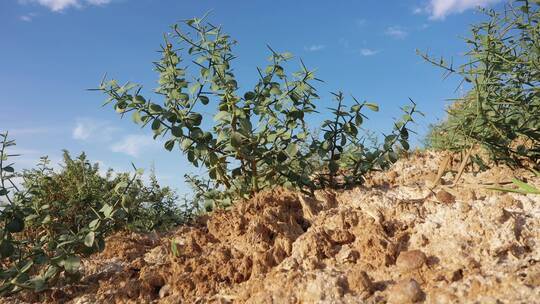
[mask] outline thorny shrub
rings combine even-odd
[[[141,95],[142,86],[129,82],[122,86],[115,80],[104,79],[98,89],[109,95],[106,104],[111,103],[116,111],[123,116],[130,112],[135,123],[152,128],[155,138],[165,138],[165,149],[171,151],[177,147],[195,167],[202,166],[207,170],[209,180],[205,181],[192,177],[188,180],[200,190],[198,197],[218,206],[228,206],[234,199],[248,198],[260,190],[275,186],[283,186],[309,191],[324,187],[348,187],[361,183],[366,172],[385,168],[397,159],[400,151],[409,149],[409,125],[418,112],[414,103],[404,108],[404,116],[395,125],[392,132],[384,137],[384,145],[366,145],[362,125],[367,116],[362,112],[366,109],[378,111],[377,105],[353,99],[348,105],[342,93],[335,93],[336,105],[330,109],[331,116],[320,127],[322,137],[315,137],[308,127],[309,115],[317,112],[315,102],[319,97],[314,86],[318,78],[302,62],[300,70],[290,75],[284,69],[292,57],[291,53],[279,53],[270,48],[269,65],[262,69],[257,67],[258,79],[254,87],[242,93],[232,66],[234,41],[217,26],[205,22],[203,18],[194,18],[172,26],[172,33],[165,36],[161,51],[162,59],[154,64],[159,76],[159,87],[154,91],[161,96],[162,101],[154,101]],[[213,122],[202,113],[214,113]],[[191,63],[191,67],[185,65],[187,60]]]
[[[143,171],[137,169],[135,174],[118,174],[114,176],[110,169],[104,176],[100,175],[98,164],[90,164],[83,153],[74,159],[64,151],[64,163],[58,173],[49,166],[49,161],[46,157],[42,158],[37,168],[18,173],[14,170],[12,158],[18,155],[9,154],[9,150],[15,143],[7,134],[0,134],[0,201],[1,205],[0,220],[0,295],[6,295],[26,289],[41,291],[62,281],[69,281],[77,279],[79,275],[80,258],[104,248],[104,238],[112,232],[124,229],[145,230],[167,229],[189,219],[194,210],[190,209],[179,210],[175,204],[176,196],[169,188],[160,188],[153,176],[149,186],[145,186],[140,177]]]
[[[455,67],[443,59],[437,60],[425,54],[420,55],[427,61],[444,69],[449,74],[457,74],[472,86],[470,90],[463,98],[458,98],[448,111],[448,119],[440,124],[434,126],[428,137],[428,145],[435,148],[444,149],[464,150],[479,146],[489,153],[491,160],[497,163],[501,162],[511,166],[540,167],[540,18],[539,1],[512,1],[502,12],[484,9],[482,10],[488,17],[486,21],[472,26],[472,37],[465,40],[469,48],[467,53],[468,61],[460,67]],[[480,162],[479,156],[472,159]]]

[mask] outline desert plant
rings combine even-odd
[[[411,104],[402,108],[403,114],[402,118],[395,123],[393,130],[389,135],[385,135],[382,147],[375,145],[375,147],[366,144],[366,137],[359,135],[362,124],[367,117],[361,112],[365,107],[377,112],[379,108],[376,104],[359,101],[353,97],[354,104],[349,107],[344,103],[344,95],[340,92],[334,95],[338,106],[329,109],[334,117],[323,122],[322,127],[323,134],[322,139],[314,138],[311,145],[311,153],[316,153],[322,161],[324,170],[310,168],[315,175],[315,179],[320,187],[335,187],[337,182],[335,178],[339,176],[342,180],[340,184],[344,186],[352,186],[361,184],[366,173],[376,169],[385,169],[397,160],[400,149],[409,150],[409,127],[414,115],[421,113],[416,110],[416,105],[411,99]],[[318,161],[314,163],[319,167]]]
[[[13,155],[7,154],[7,148],[15,144],[6,134],[2,134],[2,143],[0,167],[1,195],[4,204],[0,218],[2,229],[2,241],[0,245],[0,252],[2,259],[0,294],[8,294],[25,289],[44,290],[50,283],[59,279],[62,274],[64,279],[71,279],[77,276],[81,256],[103,248],[104,244],[103,239],[105,235],[113,226],[120,210],[122,200],[130,190],[136,175],[131,178],[126,177],[114,188],[115,194],[107,200],[100,202],[100,209],[92,209],[92,205],[85,208],[93,210],[93,215],[85,214],[76,209],[70,208],[66,201],[62,203],[56,200],[61,198],[47,195],[48,183],[54,180],[46,158],[43,158],[39,168],[25,175],[15,173],[11,164],[4,165]],[[24,186],[20,189],[14,181],[15,177],[24,178]],[[55,194],[62,194],[59,190]]]
[[[144,184],[141,179],[137,181],[138,185],[132,197],[133,198],[127,213],[126,226],[129,229],[139,231],[167,231],[176,226],[187,223],[202,212],[195,200],[189,199],[180,199],[176,193],[168,187],[164,187],[160,186],[153,171],[150,175],[150,181],[149,185]]]
[[[486,9],[482,10],[488,17],[486,21],[471,27],[472,37],[465,40],[470,49],[467,53],[468,62],[459,67],[455,67],[443,59],[437,60],[425,54],[420,54],[425,60],[442,68],[449,74],[458,74],[467,83],[471,84],[471,90],[462,98],[457,99],[448,111],[448,119],[441,124],[434,126],[428,138],[429,144],[436,148],[452,148],[456,150],[468,149],[474,146],[481,146],[489,153],[491,160],[514,166],[540,166],[540,91],[538,90],[540,78],[540,23],[540,14],[538,1],[512,1],[502,13]]]
[[[364,173],[370,170],[385,167],[388,161],[395,161],[397,155],[393,152],[401,142],[403,148],[408,149],[408,124],[418,112],[414,106],[407,110],[406,119],[396,125],[396,131],[386,137],[384,147],[364,146],[361,125],[366,116],[360,112],[365,108],[377,109],[375,104],[354,100],[352,107],[346,107],[342,93],[336,93],[338,107],[330,109],[334,117],[323,124],[323,138],[312,138],[307,123],[307,115],[316,112],[315,100],[319,98],[313,84],[319,79],[302,63],[299,71],[289,76],[284,69],[293,55],[287,53],[279,53],[270,48],[270,64],[264,69],[257,68],[259,78],[253,89],[241,93],[232,68],[234,41],[218,27],[205,22],[203,18],[194,18],[173,26],[171,34],[167,36],[161,49],[162,59],[154,65],[159,75],[159,86],[155,91],[163,97],[163,102],[154,102],[141,95],[142,86],[131,83],[120,85],[114,80],[103,80],[98,90],[108,95],[107,104],[112,103],[115,110],[123,116],[130,112],[136,123],[151,127],[155,137],[166,137],[165,148],[171,152],[177,146],[193,165],[206,167],[214,191],[205,194],[206,199],[212,196],[212,200],[227,205],[234,199],[250,197],[259,190],[279,185],[308,191],[325,186],[340,187],[346,183],[336,183],[335,176],[340,167],[349,173],[348,184],[360,182]],[[215,107],[213,125],[203,118],[204,109],[210,106]],[[183,67],[182,58],[189,58],[192,63],[191,67]],[[198,73],[189,75],[192,68],[198,69]]]
[[[43,157],[36,169],[26,170],[22,173],[16,173],[10,160],[16,156],[7,152],[16,143],[5,134],[0,134],[0,198],[2,205],[0,215],[1,240],[0,245],[0,295],[10,294],[26,289],[41,291],[61,280],[77,280],[80,258],[104,248],[105,237],[111,233],[123,229],[149,230],[158,229],[166,229],[183,222],[187,217],[174,205],[176,197],[170,189],[159,187],[154,176],[150,185],[145,187],[140,178],[142,171],[136,169],[134,174],[118,174],[114,176],[111,169],[102,177],[97,164],[91,164],[84,153],[77,158],[72,158],[66,150],[62,167],[58,173],[51,169],[47,158]]]

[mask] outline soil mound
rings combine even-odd
[[[500,193],[482,187],[504,184],[513,176],[519,176],[538,186],[540,181],[525,173],[498,167],[482,173],[464,173],[459,184],[451,185],[459,164],[450,161],[449,170],[436,188],[430,186],[445,155],[428,152],[416,154],[395,164],[390,171],[373,174],[366,186],[338,193],[321,191],[313,198],[281,189],[261,193],[251,200],[237,204],[230,210],[217,212],[199,219],[197,223],[165,235],[124,233],[110,236],[104,251],[85,260],[82,265],[84,276],[80,283],[60,287],[40,296],[25,294],[19,302],[112,303],[446,303],[540,303],[540,196]]]

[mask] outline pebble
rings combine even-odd
[[[396,264],[398,268],[405,271],[409,271],[421,268],[425,264],[427,260],[426,255],[422,251],[418,250],[407,251],[401,252],[397,259]]]
[[[347,245],[344,245],[336,257],[337,260],[343,263],[354,263],[358,260],[360,256],[359,252],[353,249],[351,249],[351,247]]]
[[[421,289],[419,284],[413,279],[408,279],[399,282],[391,287],[389,291],[388,303],[393,304],[399,304],[414,303],[419,301],[423,298],[423,293]]]
[[[167,283],[166,285],[162,286],[159,291],[159,298],[164,298],[170,295],[171,288],[170,287]]]
[[[451,194],[448,192],[444,190],[441,190],[437,192],[436,197],[440,202],[447,204],[451,204],[455,203],[455,197]]]
[[[349,288],[355,291],[364,300],[368,298],[373,292],[374,288],[373,283],[369,277],[366,272],[356,268],[348,275],[347,279]]]

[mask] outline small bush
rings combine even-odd
[[[342,93],[335,93],[335,106],[329,109],[331,115],[319,128],[322,137],[313,136],[308,125],[310,114],[317,112],[315,102],[319,97],[314,86],[318,80],[313,72],[302,63],[299,71],[288,75],[285,69],[293,55],[286,53],[279,53],[270,48],[270,64],[263,69],[257,67],[258,78],[254,87],[242,92],[234,74],[232,62],[235,57],[232,50],[236,43],[218,27],[205,23],[203,19],[189,19],[182,25],[174,25],[161,48],[162,58],[154,66],[159,75],[159,86],[155,91],[163,101],[155,102],[141,95],[142,86],[131,83],[120,85],[114,80],[104,80],[98,89],[108,95],[107,103],[112,103],[115,110],[123,116],[131,112],[134,121],[143,126],[149,126],[157,137],[166,138],[165,149],[171,151],[177,147],[195,167],[202,166],[207,170],[210,183],[191,178],[196,186],[208,186],[201,194],[205,199],[223,206],[229,205],[234,199],[247,198],[262,189],[277,186],[283,186],[308,191],[324,187],[349,187],[362,182],[364,174],[371,170],[384,169],[398,158],[399,151],[408,149],[409,125],[418,112],[414,103],[404,109],[404,116],[384,139],[384,145],[367,145],[362,127],[367,109],[377,111],[377,105],[352,99],[348,104]],[[208,120],[208,112],[214,113],[213,122]],[[185,59],[191,63],[191,67],[185,67]]]
[[[145,186],[140,177],[141,171],[137,169],[135,174],[119,174],[114,176],[110,169],[105,176],[100,176],[98,165],[89,163],[84,153],[74,159],[65,151],[62,169],[58,172],[51,170],[47,157],[43,158],[37,168],[17,174],[10,160],[16,155],[9,154],[8,149],[16,143],[5,134],[0,134],[0,201],[2,205],[0,216],[1,237],[0,252],[2,267],[0,271],[0,296],[26,289],[41,291],[62,280],[67,281],[78,279],[80,257],[89,255],[104,248],[106,236],[115,231],[126,229],[144,230],[165,229],[189,219],[192,209],[180,210],[174,203],[177,198],[169,188],[160,188],[153,176],[149,186]],[[15,179],[23,180],[19,186]]]
[[[434,126],[428,137],[428,144],[434,148],[462,150],[476,146],[480,146],[486,150],[494,162],[500,162],[513,166],[540,166],[540,92],[539,88],[540,74],[540,33],[540,14],[538,2],[524,1],[515,1],[502,12],[491,10],[483,10],[489,19],[472,27],[472,37],[465,40],[469,47],[467,63],[457,68],[443,60],[437,60],[425,54],[421,54],[427,61],[444,69],[447,73],[460,75],[466,83],[470,83],[472,87],[466,96],[457,100],[448,111],[448,119],[442,123]]]

